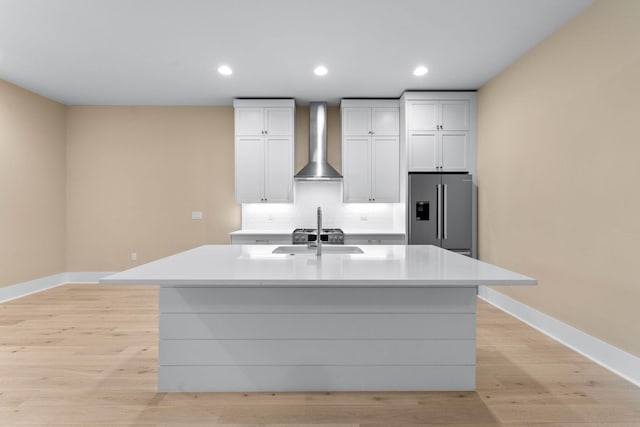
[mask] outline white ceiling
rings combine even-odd
[[[75,105],[230,105],[233,97],[294,97],[300,105],[312,100],[336,103],[343,97],[398,97],[407,89],[430,90],[477,89],[554,31],[591,4],[592,0],[175,0],[0,0],[0,78],[66,104]],[[220,76],[215,69],[222,63],[231,65],[235,73],[228,77]],[[412,70],[419,64],[427,65],[429,73],[421,79],[412,75]],[[329,74],[321,79],[311,72],[319,63],[327,66]]]

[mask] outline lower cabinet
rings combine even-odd
[[[288,245],[292,244],[291,232],[288,234],[279,235],[271,234],[255,234],[231,235],[231,244],[263,244],[267,245],[269,244]]]
[[[405,244],[405,234],[345,234],[345,244],[350,245],[365,245],[369,244],[374,245],[401,245]]]
[[[373,233],[363,234],[353,234],[345,233],[345,245],[401,245],[405,244],[406,239],[404,234]],[[274,245],[292,245],[292,238],[290,233],[286,234],[266,234],[257,233],[253,234],[231,234],[231,244],[242,244],[253,245],[257,244]]]

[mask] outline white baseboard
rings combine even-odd
[[[635,356],[545,314],[492,289],[485,286],[480,286],[478,294],[480,298],[524,322],[614,373],[619,376],[640,387],[640,357]]]
[[[46,290],[66,283],[67,273],[61,273],[29,281],[24,282],[9,286],[0,288],[0,303],[7,302],[22,297]]]
[[[98,284],[101,278],[114,273],[115,272],[67,272],[66,283],[71,284]]]
[[[65,272],[57,274],[0,288],[0,303],[6,302],[65,284],[76,283],[97,284],[99,279],[107,275],[112,274],[111,272]]]

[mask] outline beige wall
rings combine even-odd
[[[640,357],[640,277],[635,267],[640,240],[640,139],[637,125],[640,115],[640,2],[633,0],[600,0],[479,90],[479,251],[481,259],[536,277],[540,286],[520,289],[495,288],[539,310]]]
[[[0,287],[59,273],[65,270],[65,107],[57,103],[0,80]]]
[[[203,244],[214,243],[229,243],[229,232],[240,228],[240,207],[234,200],[234,170],[233,107],[69,107],[67,117],[67,174],[68,186],[67,209],[67,241],[68,247],[67,270],[72,271],[117,271]],[[191,220],[191,211],[203,211],[204,220]],[[131,252],[137,252],[137,262],[131,261]]]

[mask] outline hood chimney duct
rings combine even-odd
[[[294,180],[316,180],[320,181],[333,180],[339,180],[343,178],[327,161],[327,104],[324,102],[312,102],[310,105],[310,127],[309,150],[309,162],[299,173],[294,176]]]

